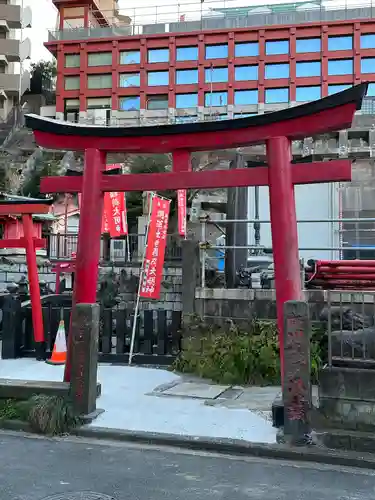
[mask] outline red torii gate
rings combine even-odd
[[[85,150],[85,165],[83,176],[43,178],[40,189],[45,193],[82,193],[82,202],[76,263],[76,276],[74,290],[74,303],[95,303],[100,252],[100,236],[104,192],[119,191],[146,191],[240,187],[268,185],[270,192],[270,208],[276,284],[276,293],[282,374],[283,370],[283,303],[289,300],[302,300],[302,293],[298,251],[298,243],[294,189],[295,184],[351,181],[351,161],[347,160],[291,164],[291,141],[350,127],[355,111],[361,108],[362,101],[367,91],[367,84],[362,84],[323,99],[272,113],[239,119],[214,122],[198,122],[185,124],[138,127],[111,127],[89,126],[58,121],[34,115],[26,115],[26,125],[33,130],[37,144],[46,148],[79,151]],[[190,152],[243,147],[266,141],[268,166],[246,169],[191,172]],[[111,175],[105,175],[106,157],[107,152],[146,153],[172,153],[174,170],[170,173]],[[64,380],[70,381],[70,369],[67,363]]]

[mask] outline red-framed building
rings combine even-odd
[[[181,22],[154,26],[162,33],[147,34],[145,28],[135,28],[130,17],[118,16],[114,0],[105,0],[102,7],[97,0],[52,0],[59,12],[59,30],[51,34],[46,46],[57,58],[57,85],[56,118],[83,119],[90,115],[102,119],[125,120],[148,116],[152,118],[209,119],[213,115],[230,118],[246,114],[264,112],[318,98],[364,81],[370,82],[369,95],[375,95],[375,18],[354,19],[359,10],[345,10],[345,20],[303,22],[287,25],[250,26],[238,28],[190,31],[197,24],[186,22],[184,16],[180,16]]]

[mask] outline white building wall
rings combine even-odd
[[[295,187],[295,193],[297,220],[310,220],[335,219],[339,218],[338,186],[334,183],[327,184],[299,185]],[[309,259],[327,259],[334,260],[339,259],[339,250],[320,250],[339,246],[339,224],[335,222],[315,222],[313,223],[298,223],[298,241],[300,250],[299,254],[305,261]],[[259,212],[260,220],[270,220],[269,197],[268,187],[259,187]],[[261,246],[272,249],[271,228],[270,223],[262,223],[261,228]],[[249,188],[249,219],[255,219],[254,188]],[[253,224],[249,224],[248,233],[249,245],[255,245]],[[310,250],[301,250],[306,247]]]

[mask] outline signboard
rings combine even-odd
[[[170,201],[154,195],[152,202],[151,214],[148,229],[145,257],[143,267],[142,279],[139,296],[144,298],[153,299],[158,299],[160,296],[160,291],[163,272],[164,261],[167,238],[167,234],[170,206]]]
[[[177,192],[178,210],[178,232],[181,236],[186,237],[186,190],[178,190]]]
[[[120,192],[112,192],[110,193],[105,193],[104,210],[103,218],[107,218],[108,222],[110,237],[116,237],[122,236],[128,234],[127,217],[126,210],[125,197],[124,193]],[[108,199],[106,204],[106,198]]]

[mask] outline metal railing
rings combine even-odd
[[[116,11],[92,11],[90,16],[91,26],[87,28],[81,27],[73,27],[49,32],[49,41],[112,37],[173,32],[187,32],[199,30],[226,29],[266,25],[295,24],[311,22],[363,19],[373,18],[375,13],[375,2],[371,0],[364,3],[358,1],[317,1],[278,6],[276,0],[270,0],[267,4],[249,5],[246,1],[230,0],[209,0],[205,1],[192,1],[152,6],[136,6]],[[98,27],[98,21],[103,25]]]
[[[320,314],[319,318],[322,323],[327,334],[328,342],[328,362],[329,366],[347,366],[352,367],[357,366],[364,367],[369,366],[373,368],[375,364],[375,292],[357,292],[353,293],[333,291],[326,291],[326,305]]]
[[[142,260],[145,241],[145,235],[135,234],[131,234],[121,239],[112,239],[102,235],[101,242],[101,261],[124,263],[138,263]],[[73,255],[77,250],[78,238],[78,234],[61,234],[51,234],[47,235],[48,243],[48,249],[47,254],[49,259],[53,261],[60,260],[71,260]],[[182,253],[180,242],[181,237],[174,235],[168,235],[167,240],[167,245],[165,257],[165,261],[180,261]]]

